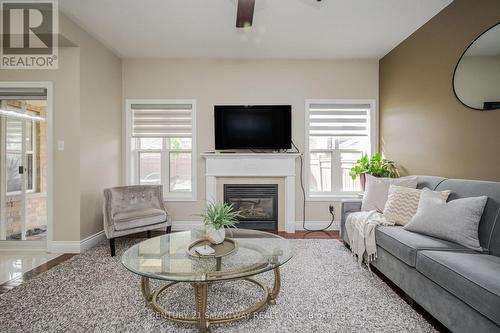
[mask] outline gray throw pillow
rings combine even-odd
[[[453,200],[448,202],[439,194],[428,189],[423,189],[420,198],[417,212],[404,229],[453,242],[478,251],[482,250],[478,237],[478,230],[481,217],[488,198],[487,196],[471,197]]]
[[[373,210],[383,212],[388,196],[389,189],[391,185],[405,186],[411,188],[416,188],[418,180],[418,176],[409,176],[398,178],[380,178],[367,174],[366,175],[366,180],[365,191],[363,197],[361,211],[371,211]]]

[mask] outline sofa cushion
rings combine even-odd
[[[148,208],[150,209],[132,210],[116,213],[113,217],[115,224],[115,230],[124,230],[131,229],[162,222],[166,221],[167,217],[165,211],[160,209]]]
[[[451,250],[456,251],[472,251],[458,244],[408,231],[399,226],[379,226],[376,230],[375,236],[376,238],[376,244],[410,266],[415,268],[417,252],[421,250],[435,249],[436,250],[447,251]]]
[[[490,255],[482,254],[447,252],[437,251],[420,251],[417,257],[417,270],[443,288],[500,326],[500,257]]]
[[[105,193],[108,197],[110,213],[114,216],[116,214],[134,210],[139,210],[152,208],[157,209],[163,209],[162,185],[133,185],[131,186],[124,186],[107,189]]]

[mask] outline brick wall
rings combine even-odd
[[[34,162],[37,176],[36,186],[33,193],[27,193],[26,198],[26,230],[37,228],[46,228],[47,220],[47,199],[46,195],[47,183],[47,121],[35,123],[36,129],[36,143],[35,147],[36,153],[36,158]],[[7,238],[17,235],[21,233],[21,215],[22,203],[20,195],[7,195],[5,204],[6,230]],[[27,104],[27,110],[37,113],[38,116],[46,117],[46,109],[42,102],[36,102],[33,104]],[[9,101],[8,105],[12,107],[22,107],[19,101]]]
[[[37,228],[45,228],[47,223],[46,219],[47,215],[47,202],[45,193],[36,193],[32,194],[28,194],[26,201],[26,226],[27,230]],[[6,212],[7,237],[21,233],[21,211],[22,207],[21,203],[20,196],[11,196],[7,197]]]

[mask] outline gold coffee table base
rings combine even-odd
[[[248,318],[253,314],[266,308],[269,304],[274,305],[280,290],[281,282],[279,267],[274,269],[274,283],[273,288],[267,288],[261,283],[251,278],[232,279],[235,280],[246,280],[260,287],[264,292],[264,296],[260,301],[245,309],[237,312],[226,314],[220,317],[207,315],[208,295],[208,285],[213,282],[192,282],[194,288],[196,311],[196,315],[192,316],[183,316],[166,310],[159,305],[158,300],[161,293],[180,282],[172,282],[163,286],[152,292],[150,288],[149,277],[141,277],[141,288],[144,297],[150,307],[164,318],[181,323],[185,323],[196,324],[200,332],[206,333],[210,324],[220,324]]]

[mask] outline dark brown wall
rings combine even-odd
[[[452,82],[454,68],[462,53],[475,38],[485,30],[500,21],[500,0],[456,0],[384,57],[380,62],[380,146],[385,155],[394,160],[409,174],[437,175],[446,177],[494,180],[500,181],[500,110],[487,112],[474,111],[463,106],[454,96]]]

